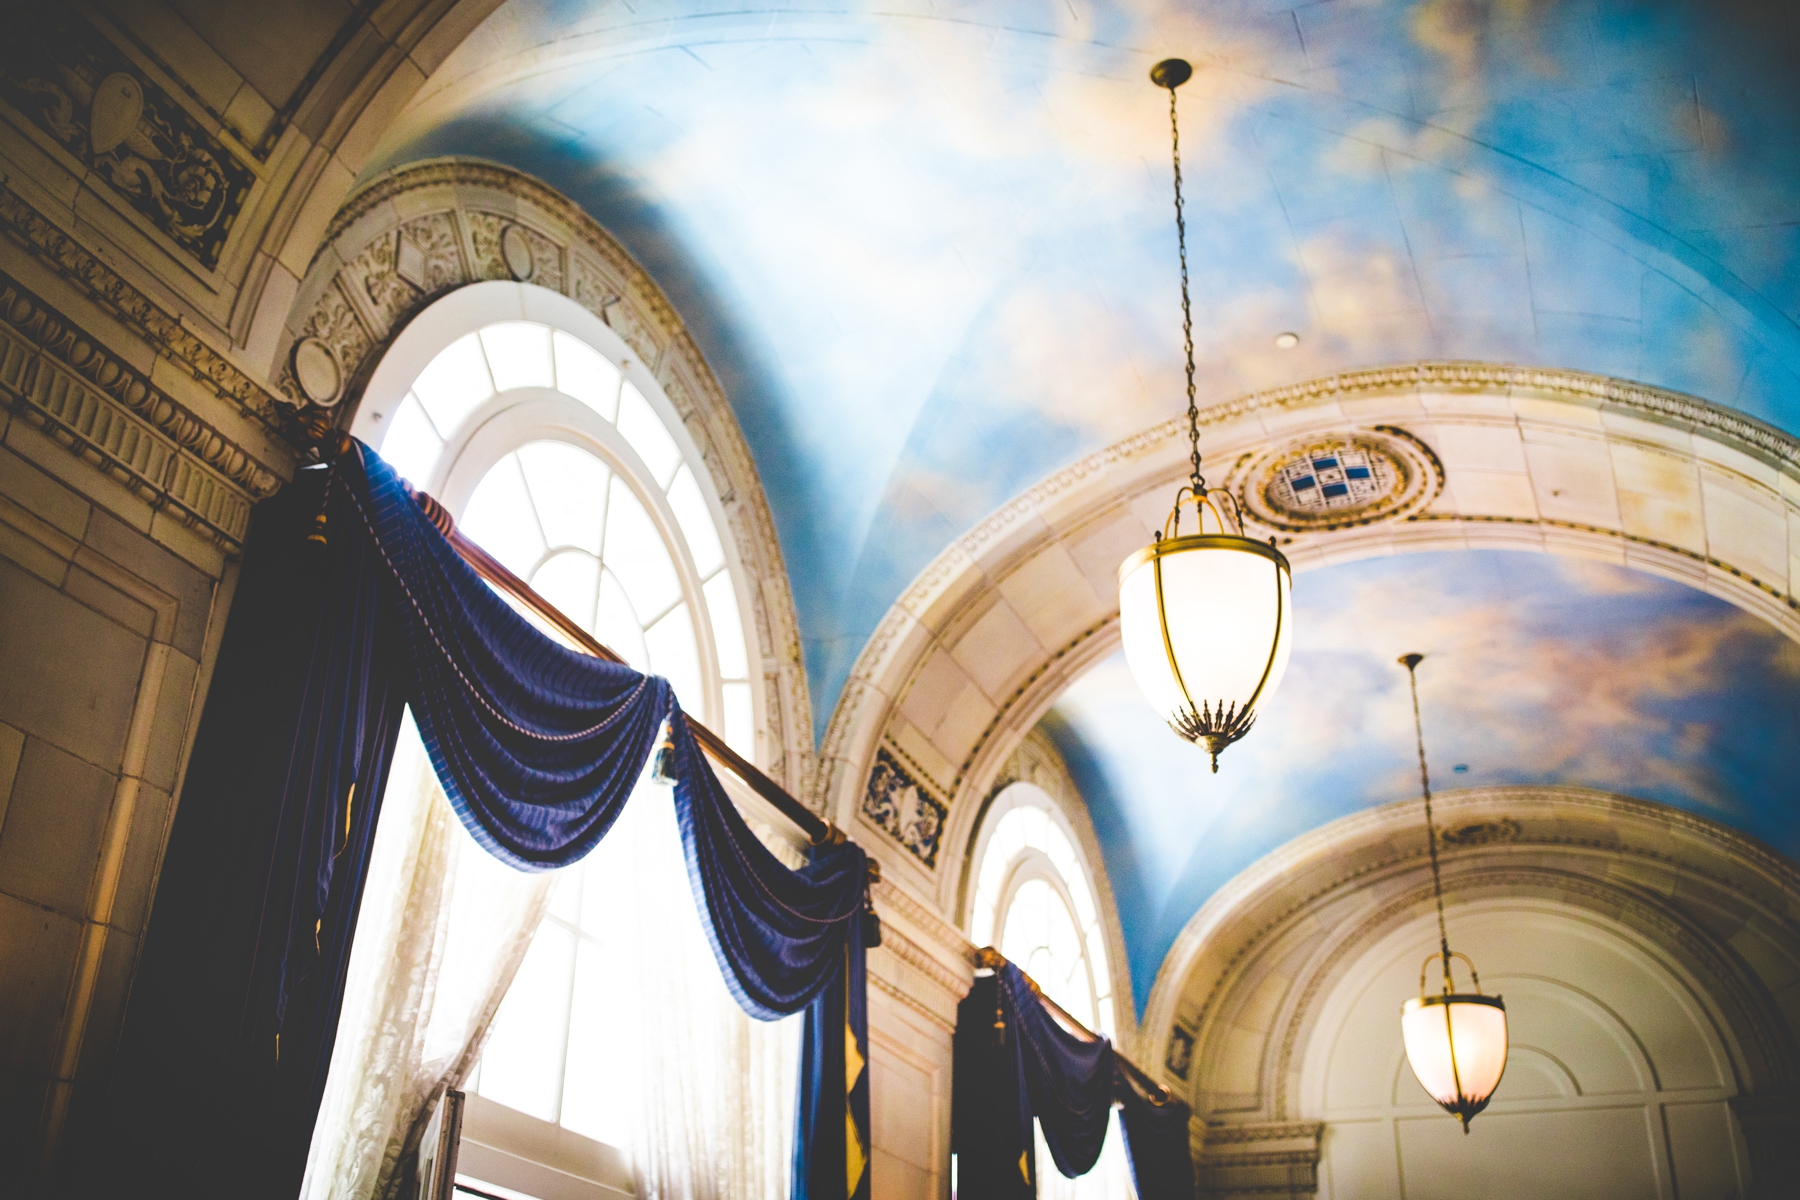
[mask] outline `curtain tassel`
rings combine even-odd
[[[651,773],[653,781],[661,785],[674,786],[677,781],[675,772],[674,757],[675,748],[673,735],[669,722],[665,721],[653,752]]]
[[[865,859],[867,882],[864,890],[862,920],[863,941],[865,948],[879,947],[882,943],[882,925],[873,903],[873,888],[882,881],[881,865],[878,860],[870,857]]]

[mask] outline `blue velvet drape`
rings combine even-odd
[[[854,1200],[859,1188],[844,1159],[850,1143],[868,1144],[867,1082],[845,1077],[846,1046],[867,1046],[863,956],[869,923],[866,857],[853,843],[822,848],[805,868],[792,872],[760,844],[712,774],[666,681],[563,648],[528,624],[459,557],[380,457],[357,443],[337,458],[325,487],[328,545],[323,551],[296,535],[290,496],[266,535],[260,518],[250,555],[275,581],[256,592],[285,622],[239,608],[231,619],[245,665],[273,656],[287,666],[259,682],[278,694],[210,699],[193,771],[206,780],[216,759],[240,809],[271,813],[269,831],[221,845],[214,824],[174,831],[169,855],[190,852],[203,876],[209,851],[250,854],[252,881],[235,892],[202,883],[207,898],[156,926],[140,977],[167,982],[135,1022],[144,1065],[136,1084],[150,1087],[156,1065],[183,1061],[179,1044],[154,1045],[158,1030],[179,1006],[182,963],[208,955],[229,1009],[233,994],[245,1034],[190,1115],[220,1141],[237,1125],[282,1125],[284,1154],[249,1156],[252,1178],[229,1179],[234,1194],[294,1195],[334,1041],[356,914],[401,702],[409,704],[454,810],[480,844],[516,868],[539,871],[577,862],[607,833],[638,781],[665,721],[684,853],[708,937],[731,991],[750,1014],[766,1020],[806,1010],[808,1026],[837,1041],[837,1070],[803,1071],[794,1195],[809,1200]],[[193,914],[222,905],[257,914],[248,947],[195,951],[206,924]],[[219,1180],[176,1161],[170,1168],[198,1196],[218,1193]],[[132,1080],[113,1088],[120,1121],[131,1102]],[[264,749],[261,762],[243,761],[246,738]],[[295,595],[311,599],[300,623],[292,621]],[[165,874],[165,891],[190,886]],[[171,1130],[185,1117],[163,1114]]]
[[[392,571],[397,621],[404,632],[409,694],[427,751],[459,817],[483,846],[521,870],[547,869],[579,861],[609,830],[643,770],[665,719],[684,854],[708,938],[731,992],[752,1016],[768,1021],[807,1009],[807,1021],[842,1046],[848,1038],[867,1046],[862,940],[867,890],[866,856],[851,842],[822,848],[804,868],[793,872],[766,849],[743,820],[706,761],[666,681],[561,647],[531,626],[477,576],[425,516],[386,463],[359,445],[336,466],[359,520]],[[867,1146],[866,1083],[858,1105],[854,1079],[803,1070],[793,1195],[811,1200],[853,1200],[858,1179],[845,1176],[846,1110]],[[836,1145],[827,1149],[820,1136],[835,1132]]]
[[[1176,1098],[1147,1096],[1120,1070],[1115,1080],[1125,1144],[1139,1200],[1187,1200],[1194,1195],[1195,1184],[1190,1137],[1190,1108]]]
[[[990,1200],[1030,1200],[1037,1194],[1032,1127],[1033,1116],[1024,1073],[1025,1068],[1009,993],[1002,992],[997,974],[978,975],[959,1007],[953,1049],[952,1102],[952,1150],[958,1159],[958,1194]]]
[[[959,1008],[954,1054],[952,1149],[958,1156],[959,1187],[965,1194],[1001,1200],[1023,1200],[1036,1194],[1031,1123],[1035,1116],[1059,1172],[1072,1178],[1090,1171],[1101,1154],[1114,1099],[1122,1105],[1134,1180],[1141,1200],[1192,1196],[1192,1173],[1187,1136],[1187,1107],[1176,1100],[1159,1105],[1139,1093],[1118,1066],[1108,1040],[1088,1041],[1065,1030],[1051,1016],[1016,966],[1005,962],[990,976],[979,976]]]
[[[325,471],[307,471],[256,510],[238,585],[170,835],[111,1074],[72,1120],[66,1180],[54,1192],[99,1198],[138,1193],[224,1200],[291,1200],[298,1190],[333,1047],[367,863],[405,697],[395,656],[400,640],[383,593],[387,571],[368,539],[335,538],[324,548],[305,542],[321,503]],[[335,520],[354,518],[341,491],[333,499]]]
[[[1016,966],[1004,962],[991,977],[979,978],[959,1009],[953,1084],[953,1148],[959,1155],[959,1185],[972,1195],[1035,1196],[1036,1182],[1032,1166],[1032,1117],[1037,1119],[1058,1171],[1070,1178],[1087,1173],[1098,1159],[1105,1139],[1113,1095],[1113,1050],[1106,1038],[1087,1041],[1065,1030],[1053,1020]]]

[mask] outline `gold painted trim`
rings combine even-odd
[[[1148,557],[1153,573],[1156,609],[1166,660],[1190,713],[1196,713],[1197,709],[1185,680],[1178,658],[1173,648],[1164,595],[1162,564],[1163,554],[1153,554]],[[1163,542],[1160,538],[1154,545],[1159,548]]]
[[[1497,1008],[1505,1012],[1505,1007],[1501,996],[1475,993],[1477,994],[1443,994],[1409,998],[1403,1004],[1402,1009],[1403,1015],[1425,1006],[1457,1004],[1463,1003],[1479,1004]]]
[[[1226,549],[1257,554],[1269,559],[1292,577],[1291,564],[1279,549],[1265,542],[1245,536],[1229,534],[1204,534],[1160,539],[1131,554],[1119,567],[1119,580],[1121,584],[1138,567],[1155,559],[1196,549]]]
[[[1246,712],[1254,712],[1255,706],[1266,686],[1281,648],[1287,618],[1281,575],[1282,569],[1287,566],[1285,557],[1279,555],[1279,551],[1273,551],[1278,559],[1274,576],[1276,607],[1275,632],[1264,671],[1255,690],[1244,706]],[[1291,589],[1291,568],[1289,574],[1289,586]]]

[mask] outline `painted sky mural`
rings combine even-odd
[[[1205,754],[1171,734],[1142,698],[1118,654],[1080,679],[1045,719],[1089,802],[1118,901],[1140,1011],[1174,937],[1210,894],[1265,854],[1310,829],[1368,806],[1418,797],[1416,748],[1402,652],[1425,653],[1419,676],[1425,738],[1436,789],[1526,784],[1575,784],[1673,805],[1735,827],[1800,860],[1800,647],[1755,616],[1683,584],[1609,564],[1534,553],[1495,550],[1426,553],[1368,560],[1302,573],[1295,580],[1296,643],[1289,673],[1252,732],[1222,755],[1220,773],[1210,774]]]
[[[946,543],[1021,489],[1083,453],[1179,412],[1182,402],[1165,102],[1144,78],[1151,61],[1179,52],[1201,68],[1181,94],[1204,402],[1332,371],[1438,355],[1585,369],[1680,389],[1800,430],[1800,131],[1792,5],[1662,0],[1215,0],[893,0],[796,5],[510,0],[450,59],[369,170],[453,152],[503,161],[560,187],[622,239],[669,292],[726,387],[759,464],[795,587],[817,727],[823,728],[856,654],[895,596]],[[1303,340],[1289,352],[1272,343],[1289,329]]]

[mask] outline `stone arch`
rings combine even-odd
[[[729,540],[747,579],[756,582],[750,597],[764,729],[764,769],[798,795],[807,796],[812,764],[811,720],[793,600],[768,504],[747,445],[722,389],[671,304],[644,270],[598,224],[555,190],[520,172],[486,163],[441,158],[401,168],[376,178],[339,210],[309,268],[282,332],[276,383],[310,422],[348,427],[366,405],[377,408],[399,397],[380,395],[378,367],[416,317],[453,292],[490,281],[529,283],[576,304],[611,330],[649,371],[702,457],[726,518]]]
[[[1502,788],[1446,793],[1438,801],[1452,933],[1485,907],[1552,909],[1606,929],[1609,936],[1634,945],[1690,996],[1725,1057],[1721,1083],[1749,1140],[1751,1159],[1764,1162],[1793,1131],[1762,1119],[1785,1111],[1800,1071],[1794,980],[1800,968],[1800,934],[1787,914],[1800,894],[1800,873],[1785,858],[1715,822],[1657,805],[1582,789]],[[1384,940],[1410,928],[1430,950],[1432,896],[1423,827],[1416,802],[1399,802],[1346,817],[1292,841],[1231,881],[1190,920],[1164,964],[1146,1010],[1140,1043],[1171,1085],[1185,1089],[1196,1110],[1196,1149],[1204,1177],[1218,1183],[1286,1140],[1296,1190],[1309,1193],[1321,1135],[1315,1062],[1309,1081],[1307,1059],[1324,1013],[1350,973]]]
[[[970,936],[980,866],[993,829],[993,816],[1012,789],[1022,789],[1033,801],[1055,812],[1072,840],[1093,891],[1099,915],[1114,1004],[1115,1040],[1122,1048],[1135,1045],[1137,1025],[1131,986],[1130,967],[1114,892],[1088,806],[1054,742],[1043,731],[1034,729],[1016,746],[968,825],[966,845],[961,855],[961,877],[950,919],[961,935]]]
[[[1216,476],[1240,492],[1282,448],[1322,438],[1384,438],[1417,447],[1416,469],[1440,473],[1412,502],[1355,522],[1251,528],[1278,537],[1297,571],[1379,555],[1443,549],[1508,548],[1601,559],[1668,577],[1720,596],[1800,640],[1800,444],[1784,433],[1703,400],[1597,376],[1473,363],[1427,362],[1337,375],[1232,400],[1202,414],[1202,449]],[[880,828],[864,811],[878,754],[945,813],[944,856],[895,855],[893,873],[948,912],[954,907],[960,852],[1000,765],[1076,675],[1118,646],[1116,567],[1160,526],[1186,464],[1186,432],[1172,420],[1092,454],[1019,495],[946,549],[896,601],[864,649],[843,690],[819,753],[826,808],[841,825]]]

